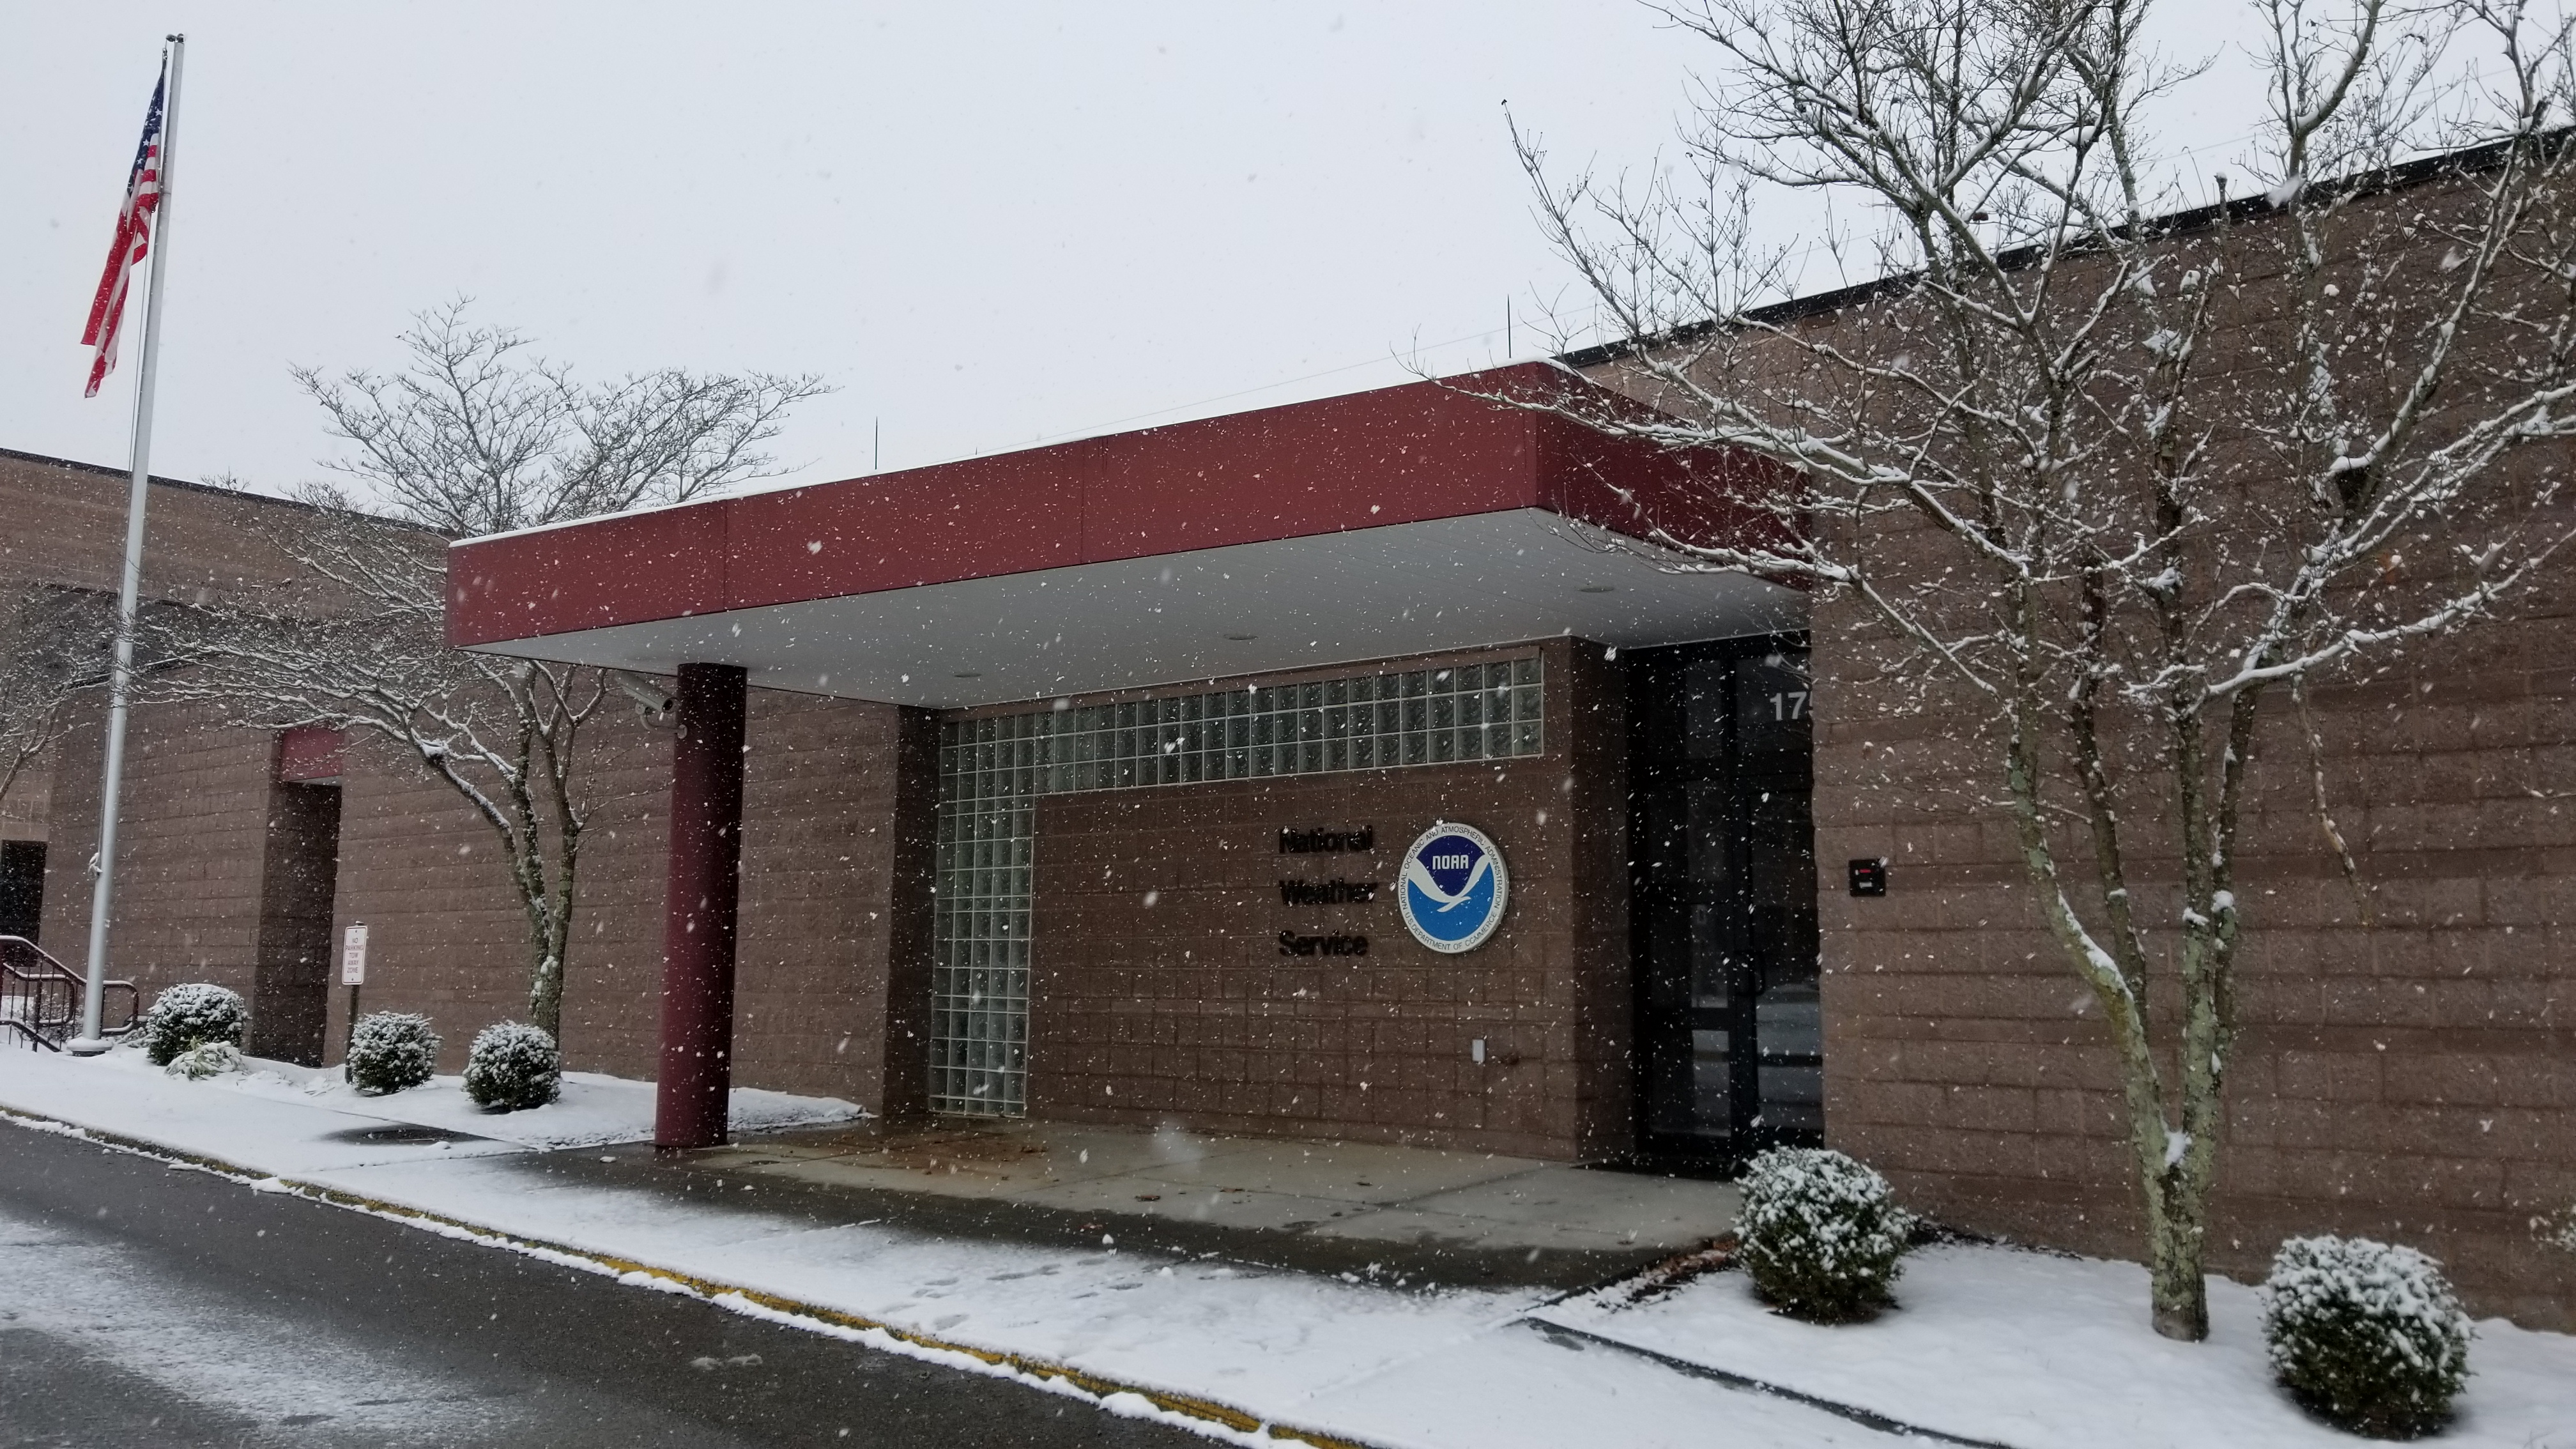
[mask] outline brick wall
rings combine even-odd
[[[444,1038],[441,1071],[460,1071],[472,1034],[499,1019],[526,1020],[531,963],[528,922],[507,879],[494,832],[460,795],[386,740],[353,733],[342,779],[341,853],[334,910],[334,940],[359,921],[369,927],[369,959],[360,1010],[414,1011],[429,1017]],[[650,823],[663,806],[653,787],[650,740],[629,716],[600,719],[581,744],[591,814],[584,838],[566,979],[563,1031],[567,1066],[651,1076],[652,1003],[659,953],[661,835]],[[347,1032],[345,991],[333,990],[328,1051],[335,1061]],[[626,1000],[640,991],[648,997],[639,1010]]]
[[[2538,1324],[2576,1326],[2576,1267],[2532,1241],[2530,1217],[2576,1199],[2576,818],[2576,613],[2562,589],[2518,623],[2424,651],[2381,678],[2317,690],[2314,717],[2326,741],[2330,804],[2356,854],[2364,893],[2356,893],[2321,837],[2295,720],[2275,709],[2259,756],[2269,774],[2239,854],[2246,934],[2212,1266],[2254,1276],[2285,1235],[2333,1230],[2408,1242],[2441,1256],[2479,1309]],[[1951,739],[1936,718],[1875,713],[1850,658],[1819,648],[1817,821],[1820,860],[1830,876],[1846,858],[1882,855],[1892,860],[1889,896],[1854,900],[1823,881],[1829,1132],[1835,1142],[1888,1170],[1917,1204],[1963,1224],[2090,1251],[2135,1254],[2140,1217],[2110,1057],[2089,995],[2040,928],[2008,826],[1957,797],[1993,752]],[[2173,862],[2146,858],[2135,875],[2141,897],[2171,913]],[[1851,620],[1836,606],[1819,614],[1820,640]]]
[[[254,996],[263,899],[262,876],[271,774],[271,742],[265,735],[225,729],[211,707],[146,705],[133,710],[127,738],[118,872],[111,930],[111,976],[137,981],[146,1004],[159,988],[182,981],[209,981]],[[81,701],[73,731],[60,743],[44,907],[44,945],[75,971],[83,969],[93,890],[86,866],[97,850],[105,710],[95,693]]]
[[[51,782],[54,762],[49,752],[48,756],[26,765],[5,792],[0,792],[0,840],[47,841],[50,825]]]
[[[927,1057],[928,919],[933,791],[936,787],[935,722],[926,712],[754,690],[749,713],[737,1006],[737,1082],[840,1096],[899,1116],[922,1111]]]
[[[86,589],[113,598],[119,586],[129,475],[119,470],[0,450],[0,602],[12,607],[27,588],[43,585]],[[261,519],[290,519],[305,514],[295,504],[156,478],[147,509],[144,596],[188,602],[241,591],[286,576],[292,566],[252,522]],[[60,753],[33,763],[0,799],[0,838],[47,840]],[[84,936],[60,937],[49,932],[45,944],[59,955],[66,948],[78,951]]]
[[[749,697],[736,1028],[736,1085],[849,1097],[876,1111],[887,1101],[889,1063],[899,1080],[927,1047],[888,1050],[889,962],[919,978],[925,842],[903,812],[922,817],[929,766],[915,738],[910,790],[897,760],[905,744],[906,713],[894,707],[753,690]],[[368,923],[371,961],[361,1009],[422,1011],[447,1037],[443,1070],[459,1070],[472,1032],[497,1019],[526,1019],[530,961],[527,920],[498,865],[496,836],[451,788],[375,743],[360,742],[345,778],[338,924]],[[566,977],[563,1033],[568,1066],[650,1080],[657,1068],[671,736],[612,706],[584,732],[589,809]],[[335,993],[330,1042],[345,1040],[345,1001]]]
[[[1624,1062],[1630,1004],[1624,925],[1624,830],[1604,808],[1619,799],[1618,697],[1594,647],[1547,645],[1546,754],[1501,761],[1050,796],[1038,805],[1031,990],[1030,1115],[1044,1119],[1157,1124],[1170,1120],[1210,1130],[1409,1142],[1568,1159],[1625,1150],[1630,1143]],[[1418,832],[1441,818],[1476,825],[1497,840],[1511,869],[1511,900],[1500,932],[1474,952],[1443,956],[1420,946],[1403,930],[1394,892],[1398,855]],[[1282,854],[1283,827],[1373,828],[1370,853]],[[1378,881],[1368,904],[1284,905],[1280,879]],[[1367,956],[1283,956],[1280,932],[1366,935]],[[1470,1059],[1475,1038],[1488,1042],[1486,1063]]]
[[[0,591],[12,593],[30,583],[56,584],[116,594],[125,534],[129,475],[121,470],[0,450],[0,516],[9,526],[0,532]],[[289,576],[294,566],[270,541],[263,526],[311,513],[299,505],[254,494],[155,478],[147,510],[144,590],[146,597],[192,602],[204,597],[228,597]]]

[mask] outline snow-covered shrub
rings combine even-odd
[[[182,1052],[205,1042],[223,1042],[239,1048],[245,1037],[248,1015],[243,999],[230,989],[208,983],[184,983],[167,988],[157,997],[137,1030],[151,1063],[167,1068]]]
[[[2312,1412],[2341,1427],[2377,1438],[2413,1438],[2440,1428],[2468,1374],[2469,1321],[2436,1261],[2413,1249],[2361,1239],[2322,1236],[2287,1240],[2279,1249],[2263,1291],[2263,1324],[2271,1362],[2279,1381]]]
[[[1913,1217],[1894,1205],[1891,1186],[1879,1173],[1838,1151],[1781,1147],[1753,1157],[1739,1185],[1745,1198],[1737,1219],[1740,1257],[1761,1298],[1789,1315],[1823,1324],[1868,1318],[1888,1303],[1914,1223]]]
[[[505,1021],[483,1029],[472,1042],[464,1078],[465,1091],[474,1102],[502,1112],[544,1106],[558,1098],[561,1058],[551,1035],[532,1025]]]
[[[242,1070],[246,1059],[237,1047],[226,1041],[203,1041],[177,1054],[164,1068],[168,1074],[193,1080],[201,1080]]]
[[[2545,1245],[2576,1256],[2576,1205],[2532,1220],[2534,1234]]]
[[[344,1066],[347,1079],[362,1095],[379,1095],[398,1091],[431,1081],[442,1042],[428,1018],[414,1013],[379,1012],[360,1017],[352,1029]]]

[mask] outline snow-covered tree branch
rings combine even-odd
[[[5,797],[29,766],[45,754],[67,726],[70,702],[78,688],[102,680],[107,666],[107,641],[113,626],[114,600],[101,595],[73,589],[38,587],[9,602],[0,618],[0,797]]]
[[[2196,211],[2158,183],[2152,116],[2183,72],[2141,42],[2145,0],[1711,0],[1669,15],[1714,48],[1685,167],[1628,179],[1556,172],[1537,137],[1515,133],[1550,238],[1586,284],[1588,316],[1618,347],[1598,378],[1654,406],[1651,413],[1564,398],[1512,400],[1695,456],[1752,455],[1771,465],[1770,527],[1731,543],[1664,530],[1659,540],[1704,568],[1751,571],[1857,607],[1879,649],[1993,750],[1987,799],[2011,821],[2040,923],[2101,1008],[2147,1225],[2156,1327],[2175,1338],[2204,1337],[2203,1245],[2222,1132],[2237,961],[2255,921],[2239,894],[2238,848],[2270,702],[2490,617],[2561,557],[2572,521],[2560,488],[2576,417],[2576,214],[2570,214],[2569,36],[2514,3],[2264,0],[2272,113],[2261,185]],[[1788,251],[1754,245],[1753,209],[1785,190],[1819,190],[1881,220],[1872,284],[1826,308],[1782,306]],[[2488,57],[2477,85],[2448,56],[2465,47]]]

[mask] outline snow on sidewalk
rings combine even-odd
[[[542,1150],[650,1141],[653,1131],[655,1084],[582,1071],[563,1073],[560,1100],[544,1107],[511,1113],[487,1112],[464,1094],[461,1076],[438,1076],[421,1086],[382,1096],[360,1095],[337,1068],[312,1068],[249,1057],[250,1071],[211,1079],[204,1084],[267,1099],[308,1103],[363,1117],[453,1131]],[[855,1120],[868,1115],[858,1105],[842,1100],[735,1087],[729,1099],[730,1124],[736,1132],[754,1132]],[[138,1049],[122,1048],[105,1056],[103,1063],[132,1072],[157,1073]]]
[[[550,1170],[538,1148],[578,1140],[627,1112],[629,1125],[649,1120],[650,1086],[596,1077],[597,1097],[552,1125],[479,1113],[445,1087],[368,1100],[278,1073],[199,1084],[134,1066],[0,1051],[0,1104],[524,1238],[803,1302],[954,1344],[1050,1362],[1153,1390],[1211,1400],[1280,1423],[1399,1449],[1560,1445],[1894,1446],[1897,1438],[1789,1399],[1734,1389],[1605,1344],[1543,1330],[1546,1323],[1952,1435],[2025,1448],[2355,1444],[2308,1421],[2268,1383],[2246,1288],[2214,1282],[2215,1337],[2207,1346],[2173,1345],[2145,1328],[2143,1271],[2130,1265],[1985,1248],[1934,1248],[1910,1260],[1897,1310],[1873,1324],[1819,1329],[1763,1312],[1738,1274],[1717,1274],[1637,1302],[1621,1287],[1550,1305],[1541,1290],[1397,1290],[1200,1260],[1121,1252],[1110,1240],[1080,1249],[938,1238],[868,1223],[829,1225]],[[2481,1323],[2462,1421],[2438,1442],[2479,1448],[2576,1449],[2576,1339]],[[365,1141],[368,1121],[403,1120],[529,1142],[420,1143]]]
[[[2148,1277],[2139,1265],[1993,1247],[1939,1246],[1910,1255],[1896,1288],[1900,1307],[1867,1324],[1821,1327],[1787,1320],[1764,1309],[1741,1273],[1714,1274],[1638,1303],[1624,1287],[1603,1290],[1538,1311],[1539,1319],[1650,1351],[1884,1414],[1927,1430],[2013,1445],[2082,1445],[2092,1449],[2163,1449],[2167,1446],[2353,1446],[2360,1441],[2312,1421],[2273,1386],[2264,1355],[2256,1290],[2227,1280],[2211,1279],[2212,1338],[2199,1346],[2159,1338],[2147,1324]],[[2457,1449],[2576,1449],[2576,1339],[2491,1320],[2479,1323],[2457,1421],[2434,1442]]]
[[[351,1105],[253,1085],[183,1081],[121,1065],[0,1051],[0,1105],[512,1235],[787,1297],[961,1345],[1037,1358],[1155,1390],[1210,1399],[1276,1422],[1401,1449],[1537,1449],[1603,1431],[1624,1446],[1888,1446],[1894,1441],[1816,1409],[1739,1392],[1606,1352],[1560,1347],[1514,1321],[1544,1298],[1540,1290],[1399,1292],[1292,1273],[1120,1252],[1110,1240],[1088,1250],[940,1239],[863,1223],[816,1228],[808,1222],[544,1173],[544,1158],[516,1149],[460,1157],[467,1144],[359,1145],[347,1142]],[[392,1097],[356,1100],[377,1113]]]
[[[298,1176],[378,1162],[416,1160],[422,1148],[371,1140],[368,1134],[390,1119],[379,1113],[356,1113],[312,1101],[266,1098],[213,1085],[175,1081],[144,1062],[139,1053],[119,1052],[86,1062],[32,1050],[0,1048],[0,1104],[190,1153],[214,1157],[284,1176]],[[466,1141],[449,1144],[443,1151],[468,1157],[522,1152],[526,1149],[504,1141]]]

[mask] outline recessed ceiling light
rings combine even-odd
[[[1245,642],[1255,640],[1258,636],[1252,633],[1232,632],[1221,636],[1226,640],[1236,642]]]
[[[1581,585],[1578,591],[1587,594],[1605,594],[1617,591],[1614,586],[1602,584]]]

